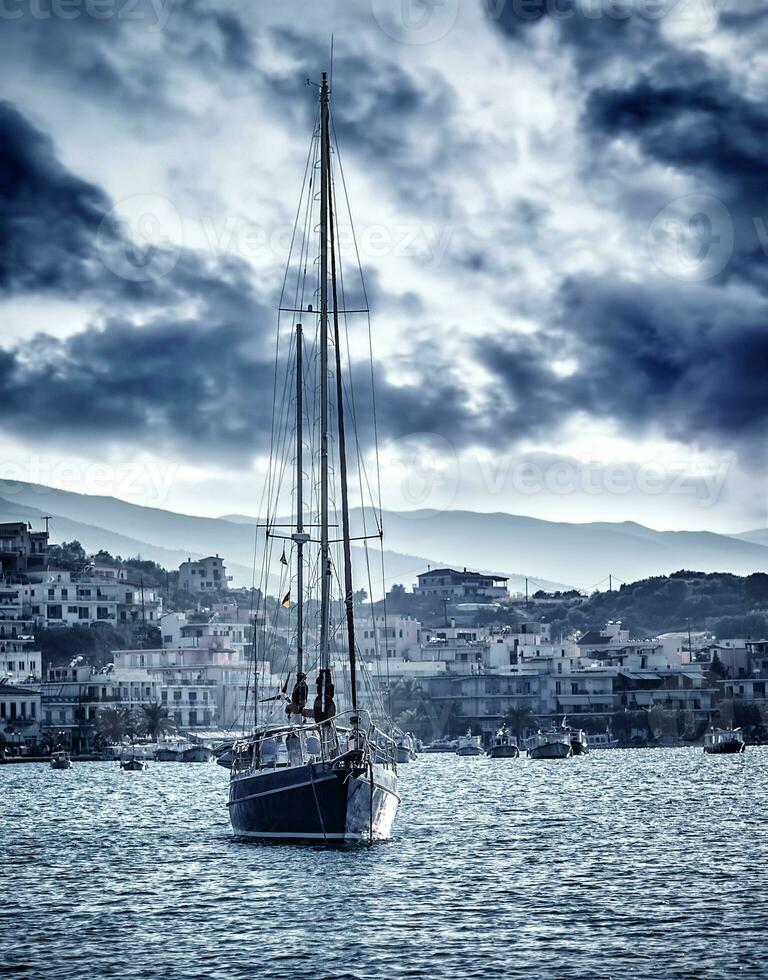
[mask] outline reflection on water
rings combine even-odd
[[[0,963],[15,976],[165,978],[307,977],[571,978],[758,977],[768,974],[766,931],[768,749],[749,748],[744,756],[706,757],[700,749],[607,751],[561,762],[425,756],[401,769],[402,804],[393,841],[351,851],[284,845],[244,844],[232,838],[225,809],[228,773],[215,765],[153,764],[147,773],[124,773],[111,763],[80,764],[62,773],[41,765],[0,766],[0,850],[3,885]]]

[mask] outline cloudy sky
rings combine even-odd
[[[513,512],[560,520],[637,520],[655,527],[736,531],[765,525],[768,248],[768,8],[752,0],[369,0],[354,2],[164,0],[3,0],[0,16],[0,229],[0,475],[201,514],[256,512],[269,424],[275,312],[315,109],[316,90],[305,84],[325,67],[334,34],[334,111],[373,313],[385,505],[397,510],[425,506]]]

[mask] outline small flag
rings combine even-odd
[[[282,607],[287,609],[290,608],[291,603],[290,592],[287,592],[283,599],[281,603]]]
[[[285,548],[283,546],[282,556],[281,554],[280,563],[283,565],[287,567],[288,563],[285,552]]]

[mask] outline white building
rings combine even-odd
[[[179,566],[179,588],[192,594],[198,595],[225,591],[229,588],[228,584],[232,577],[227,575],[224,561],[217,554],[194,561],[189,559]]]
[[[462,572],[451,568],[430,569],[417,576],[418,582],[413,588],[414,595],[425,597],[434,597],[456,601],[489,601],[508,597],[507,580],[505,576],[468,571],[465,567]]]
[[[421,641],[421,625],[415,618],[396,615],[389,615],[355,619],[355,634],[358,650],[364,657],[371,659],[377,656],[404,659],[418,658]],[[347,645],[343,640],[340,648],[345,650]]]
[[[33,741],[39,736],[41,713],[41,694],[39,686],[19,685],[0,681],[0,730],[9,746],[19,746]]]
[[[25,610],[35,625],[41,628],[81,625],[105,622],[116,626],[143,623],[156,626],[162,613],[162,598],[154,587],[129,579],[125,576],[105,576],[101,574],[91,574],[89,570],[82,574],[74,575],[67,570],[51,569],[31,575],[29,583],[25,586]]]

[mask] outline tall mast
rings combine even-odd
[[[331,569],[328,526],[329,510],[329,461],[328,454],[329,432],[328,376],[328,195],[329,153],[329,94],[327,72],[322,72],[320,101],[321,181],[320,248],[320,288],[321,296],[320,319],[320,431],[321,443],[320,461],[321,547],[321,604],[320,669],[317,682],[318,694],[315,706],[315,716],[318,721],[326,720],[330,715],[333,693],[330,674],[329,641],[329,616],[331,577]]]
[[[333,195],[329,172],[329,220],[334,343],[335,351],[336,394],[338,407],[339,470],[340,474],[343,548],[344,562],[344,597],[350,670],[351,703],[353,711],[357,711],[356,661],[354,621],[354,600],[350,543],[350,529],[347,464],[343,399],[343,391],[337,293],[335,237]]]
[[[294,539],[297,545],[297,685],[303,678],[303,592],[304,588],[303,577],[303,548],[305,540],[303,521],[303,458],[302,435],[303,394],[302,375],[302,324],[297,322],[296,329],[296,532]]]
[[[304,546],[309,540],[309,535],[304,531],[303,514],[303,343],[302,323],[296,323],[296,520],[296,530],[292,538],[297,547],[297,652],[296,679],[287,711],[289,715],[294,714],[303,720],[303,713],[308,697],[308,690],[304,668],[304,563],[303,552]]]

